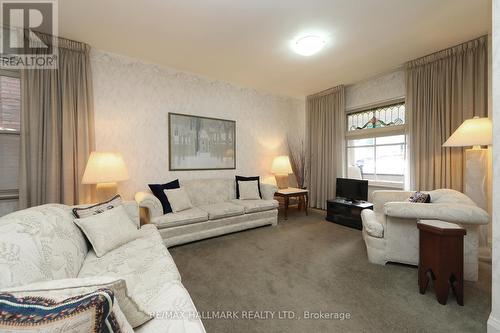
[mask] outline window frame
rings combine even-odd
[[[405,98],[399,98],[388,101],[350,110],[346,112],[346,117],[345,148],[345,169],[347,173],[349,165],[348,156],[349,149],[356,148],[373,148],[374,160],[374,171],[373,176],[377,177],[376,161],[377,151],[377,147],[388,146],[392,146],[404,144],[406,157],[408,153],[407,126],[406,123],[402,125],[396,125],[387,127],[373,128],[349,131],[348,126],[348,119],[349,115],[373,110],[379,108],[386,107],[398,104],[405,104]],[[404,186],[404,181],[402,182],[378,180],[368,180],[369,186],[382,187],[386,187],[402,189]],[[404,142],[400,143],[376,144],[377,139],[375,138],[402,135],[404,136]],[[359,146],[349,145],[350,140],[366,139],[369,138],[374,138],[374,143],[371,145],[361,145]],[[405,119],[407,119],[407,111],[405,105]],[[406,177],[405,173],[402,177]]]
[[[15,189],[8,189],[0,190],[0,201],[5,200],[15,200],[19,198],[19,188]],[[0,76],[4,76],[21,79],[21,72],[18,70],[14,70],[0,69]],[[11,131],[10,129],[9,131],[0,129],[0,135],[14,135],[18,136],[22,135],[20,130]],[[21,86],[20,90],[21,88],[22,90],[22,84]],[[21,107],[22,109],[22,104]]]

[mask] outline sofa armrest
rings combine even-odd
[[[146,225],[142,225],[140,229],[143,230],[145,230],[147,232],[158,232],[158,230],[156,226],[157,225],[151,224],[144,224]]]
[[[370,236],[378,238],[383,238],[384,232],[384,228],[382,224],[377,220],[376,215],[374,211],[370,209],[365,209],[361,211],[361,216],[363,227]]]
[[[399,202],[389,202],[384,205],[384,213],[389,216],[393,217],[411,219],[434,219],[463,224],[489,224],[489,216],[487,212],[480,208],[472,205],[454,204],[447,203],[445,204],[421,203]]]
[[[262,199],[267,200],[273,200],[275,192],[278,190],[277,186],[273,184],[261,183],[260,184],[260,188],[262,196]]]
[[[142,217],[146,220],[142,224],[148,223],[152,219],[163,215],[163,208],[159,199],[155,197],[152,193],[144,192],[137,192],[135,195],[135,200],[141,209],[148,211],[146,215]]]

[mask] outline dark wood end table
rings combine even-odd
[[[286,221],[287,219],[288,211],[290,200],[288,199],[293,198],[299,198],[299,200],[305,199],[303,200],[305,201],[303,205],[306,215],[308,215],[308,190],[304,189],[294,188],[290,188],[280,189],[276,192],[275,193],[275,197],[282,197],[284,200],[284,217]],[[299,211],[300,209],[300,204],[299,206]]]
[[[467,231],[458,225],[437,220],[421,220],[416,224],[419,231],[419,256],[418,281],[420,293],[424,294],[427,288],[429,281],[429,272],[434,282],[435,290],[437,299],[440,304],[446,304],[450,285],[456,297],[457,303],[463,306],[463,239]]]

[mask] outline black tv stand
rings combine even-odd
[[[360,216],[362,209],[373,209],[373,204],[365,201],[354,201],[344,198],[337,198],[333,199],[327,200],[327,213],[326,220],[332,222],[342,225],[361,230],[362,228],[361,216]]]

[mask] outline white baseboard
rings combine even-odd
[[[494,317],[492,313],[491,312],[487,323],[487,333],[500,333],[500,321],[499,319]]]

